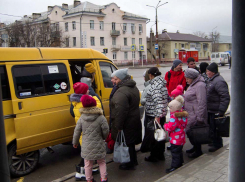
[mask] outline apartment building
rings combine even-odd
[[[220,35],[219,40],[218,38],[218,43],[216,43],[218,48],[218,51],[216,52],[224,52],[228,51],[231,52],[232,48],[232,36],[230,36]]]
[[[211,54],[212,50],[212,40],[203,38],[190,34],[183,34],[178,31],[176,33],[172,33],[168,32],[164,29],[161,34],[158,35],[158,39],[159,55],[160,61],[172,61],[179,57],[179,54],[178,56],[180,50],[197,50],[198,52],[198,56],[199,60],[205,60],[209,58]],[[156,56],[156,52],[155,47],[156,41],[154,33],[151,30],[150,36],[147,40],[147,47],[148,51],[147,54],[147,60],[149,61],[153,61],[155,56]]]
[[[31,20],[33,25],[40,23],[49,23],[52,31],[59,31],[58,35],[51,32],[51,37],[63,36],[61,40],[57,43],[51,43],[51,46],[65,47],[82,48],[91,48],[103,52],[112,60],[117,64],[126,64],[133,61],[137,62],[142,59],[146,59],[147,42],[146,37],[146,23],[149,19],[121,10],[117,4],[113,3],[101,6],[88,2],[82,2],[75,0],[73,5],[63,4],[60,6],[57,5],[53,6],[48,6],[47,12],[37,13],[33,13],[32,16],[25,16],[21,21],[27,19]],[[36,40],[35,46],[42,46],[40,41]]]

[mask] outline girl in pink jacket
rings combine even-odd
[[[169,132],[169,139],[171,144],[171,148],[172,160],[171,168],[167,169],[166,172],[167,173],[171,172],[182,166],[183,162],[183,154],[182,150],[185,143],[185,129],[188,121],[187,120],[188,113],[187,112],[182,110],[182,107],[184,103],[184,98],[180,95],[173,100],[169,103],[170,113],[170,121],[164,125],[165,130]]]

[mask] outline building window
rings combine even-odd
[[[104,30],[104,22],[102,21],[100,21],[100,30]]]
[[[200,51],[200,57],[202,57],[202,53]]]
[[[117,53],[115,52],[113,52],[113,60],[116,60],[117,58]]]
[[[58,21],[55,25],[55,31],[59,31],[59,23]]]
[[[72,21],[72,29],[75,30],[76,30],[76,21]]]
[[[165,54],[162,54],[162,58],[165,58]]]
[[[175,43],[175,48],[177,48],[177,43]]]
[[[90,29],[94,29],[94,20],[90,20]]]
[[[143,33],[141,32],[143,32],[142,24],[139,24],[139,32]]]
[[[114,22],[112,22],[112,30],[115,30],[116,28],[116,23]]]
[[[127,38],[124,38],[124,46],[127,46]]]
[[[100,45],[103,46],[104,46],[104,37],[100,37]]]
[[[184,49],[185,48],[185,44],[181,44],[181,48]]]
[[[126,33],[127,29],[127,24],[125,23],[123,23],[123,31],[125,31]]]
[[[116,45],[116,37],[112,37],[112,45]]]
[[[133,51],[132,54],[132,59],[135,59],[135,51]]]
[[[128,60],[128,52],[124,52],[124,60]]]
[[[135,38],[132,38],[132,44],[135,44]]]
[[[165,48],[165,44],[163,42],[162,47],[163,48]]]
[[[142,38],[139,38],[139,45],[142,45]]]
[[[66,38],[66,47],[69,47],[69,38]]]
[[[68,31],[68,22],[66,22],[65,25],[65,31]]]
[[[91,46],[95,46],[95,37],[90,37],[90,40]]]
[[[76,37],[73,37],[73,45],[75,48],[76,44]]]
[[[135,33],[135,24],[133,23],[131,23],[131,29],[132,33]]]

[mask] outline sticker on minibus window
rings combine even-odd
[[[20,96],[30,96],[31,94],[31,92],[24,92],[20,93]]]
[[[60,85],[61,89],[65,90],[67,88],[67,84],[64,82],[63,81]]]
[[[55,90],[55,92],[61,92],[60,88],[59,90]]]
[[[53,66],[48,66],[49,73],[59,73],[58,66],[56,65],[51,65]]]

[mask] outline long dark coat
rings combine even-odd
[[[118,133],[118,130],[123,130],[125,137],[127,145],[132,144],[138,144],[142,142],[142,127],[140,117],[139,105],[140,101],[139,91],[134,80],[130,79],[130,76],[128,76],[118,84],[118,88],[119,87],[113,96],[111,100],[111,105],[110,103],[111,110],[112,132],[111,130],[113,140],[117,140],[116,139]]]

